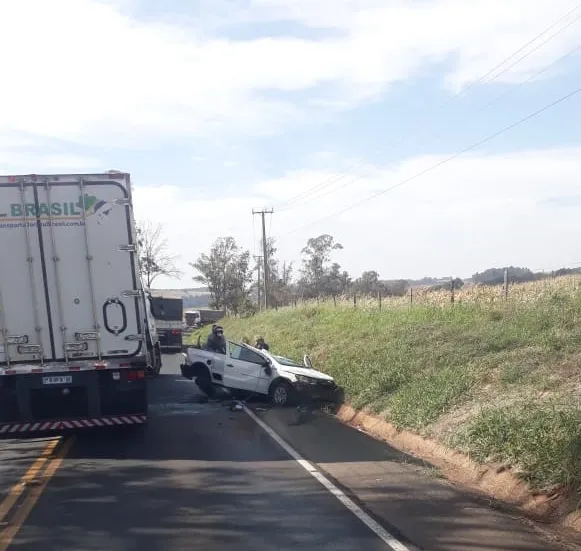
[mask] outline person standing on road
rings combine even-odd
[[[205,348],[206,350],[226,355],[226,341],[224,335],[224,331],[222,326],[213,324],[212,331],[207,340]]]
[[[259,349],[260,350],[264,350],[269,351],[269,345],[267,344],[262,336],[257,336],[256,339],[256,343],[255,348]]]

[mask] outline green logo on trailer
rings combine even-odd
[[[68,218],[82,218],[84,212],[86,217],[97,215],[98,223],[102,223],[111,212],[112,204],[99,199],[92,195],[85,194],[84,197],[79,197],[78,201],[74,202],[54,202],[50,203],[39,202],[38,206],[34,203],[11,203],[9,213],[0,214],[0,217],[23,218],[24,216],[32,218],[40,217],[41,218],[55,218],[59,219]]]

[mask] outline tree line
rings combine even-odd
[[[293,264],[282,261],[278,258],[275,238],[268,238],[266,245],[268,282],[259,281],[258,273],[262,270],[262,260],[252,263],[250,252],[240,248],[233,237],[222,237],[216,240],[208,253],[204,253],[194,262],[190,264],[197,273],[194,279],[208,288],[211,299],[210,306],[219,309],[226,309],[236,316],[255,313],[264,302],[264,291],[268,288],[268,305],[275,308],[289,305],[296,301],[339,296],[351,293],[366,295],[403,296],[411,286],[407,280],[381,280],[378,272],[373,270],[365,271],[356,280],[333,259],[333,252],[343,249],[343,245],[327,233],[308,239],[301,251],[301,263],[297,270]]]
[[[262,259],[254,260],[249,251],[241,248],[231,236],[217,238],[207,253],[201,254],[195,262],[190,263],[196,274],[193,279],[207,287],[210,297],[210,306],[217,309],[225,309],[234,315],[250,315],[256,312],[264,302],[264,289],[268,289],[268,305],[275,308],[289,305],[298,300],[337,297],[347,294],[382,296],[404,296],[411,287],[423,286],[431,290],[450,289],[459,289],[467,283],[485,285],[503,285],[507,273],[510,284],[538,280],[547,277],[581,273],[581,268],[564,268],[550,273],[533,271],[522,267],[491,268],[474,274],[467,280],[456,278],[437,278],[382,280],[376,270],[365,271],[355,279],[333,259],[333,252],[343,249],[343,245],[327,233],[308,239],[301,251],[301,264],[296,270],[294,264],[279,260],[275,238],[268,238],[266,245],[268,281],[265,287]],[[167,243],[163,237],[161,227],[145,223],[139,223],[137,237],[142,275],[148,287],[160,276],[178,277],[182,273],[174,267],[174,258],[167,253]]]

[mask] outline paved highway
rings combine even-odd
[[[0,551],[47,551],[69,549],[77,551],[174,551],[198,548],[207,551],[317,550],[352,551],[556,551],[563,548],[550,541],[522,521],[494,511],[434,476],[424,465],[320,413],[300,424],[293,410],[278,411],[252,405],[250,413],[230,410],[225,403],[201,403],[195,384],[180,377],[176,357],[166,357],[163,375],[151,382],[151,419],[148,427],[136,430],[86,432],[58,439],[0,440]]]

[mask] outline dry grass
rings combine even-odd
[[[556,485],[581,486],[581,462],[577,459],[581,438],[581,408],[578,401],[581,396],[581,280],[574,277],[563,277],[512,286],[506,301],[501,288],[474,287],[457,290],[452,306],[449,291],[430,292],[415,290],[412,306],[408,297],[383,299],[381,311],[377,299],[359,299],[355,309],[352,299],[310,303],[263,313],[248,319],[229,319],[224,324],[228,337],[236,339],[262,333],[274,350],[287,356],[299,358],[309,352],[315,366],[332,374],[345,389],[349,400],[355,407],[368,409],[384,416],[397,426],[436,437],[483,460],[495,458],[512,466],[537,488],[550,488]]]
[[[533,282],[518,284],[511,284],[507,295],[501,286],[467,285],[460,289],[455,290],[453,294],[453,302],[457,304],[477,304],[487,306],[524,305],[537,302],[542,298],[562,293],[568,295],[581,289],[581,275],[545,279]],[[433,306],[444,307],[452,304],[452,292],[448,290],[431,291],[428,287],[416,287],[402,297],[383,297],[381,301],[381,308],[395,308],[419,306]],[[334,305],[341,307],[354,307],[354,300],[352,296],[341,296],[334,301],[330,298],[324,300],[312,301],[303,304]],[[366,309],[378,309],[380,304],[377,297],[365,297],[356,297],[356,307]]]

